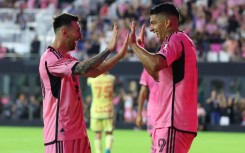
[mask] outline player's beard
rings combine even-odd
[[[70,51],[75,50],[76,46],[76,41],[71,41],[69,44],[69,49]]]

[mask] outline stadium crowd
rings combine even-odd
[[[2,0],[0,3],[0,8],[9,8],[21,10],[16,14],[15,23],[21,29],[20,33],[26,34],[25,31],[29,30],[33,33],[28,44],[29,52],[29,57],[34,57],[35,60],[39,59],[40,54],[44,51],[41,46],[46,46],[46,36],[41,33],[36,33],[39,27],[27,27],[28,23],[35,22],[35,15],[26,14],[26,9],[50,9],[50,5],[55,10],[55,14],[59,12],[67,12],[80,16],[81,20],[82,33],[85,39],[81,40],[78,44],[77,48],[72,54],[79,59],[86,59],[96,54],[104,49],[111,34],[112,25],[115,21],[119,25],[118,48],[121,48],[123,41],[130,30],[129,26],[132,20],[136,20],[137,30],[144,23],[149,26],[149,20],[148,11],[151,6],[168,0],[154,0],[150,1],[144,0],[77,0],[64,0],[60,1],[56,0]],[[199,62],[243,62],[245,58],[245,0],[239,0],[171,0],[179,9],[181,14],[180,19],[180,30],[185,31],[195,42],[197,49],[197,57]],[[245,125],[245,100],[237,90],[230,93],[225,93],[220,90],[213,90],[207,98],[199,102],[198,113],[199,117],[200,129],[204,129],[203,125],[207,123],[224,125],[231,124],[240,124]],[[0,110],[1,118],[16,119],[41,119],[41,94],[28,94],[29,92],[21,92],[16,96],[0,94]],[[133,123],[136,116],[138,90],[137,86],[138,82],[134,81],[129,82],[128,89],[123,88],[119,78],[117,81],[114,102],[116,110],[116,121],[123,121]],[[14,49],[3,45],[6,44],[4,37],[0,35],[0,60],[15,58],[22,59]],[[156,37],[150,33],[149,29],[146,29],[146,33],[145,46],[149,51],[154,52],[159,48]],[[89,121],[89,109],[91,102],[91,97],[89,91],[86,91],[84,97],[84,110],[86,121]],[[139,61],[130,49],[124,59],[126,61]],[[5,22],[9,20],[6,15],[0,14],[0,20]],[[14,41],[21,41],[18,37]],[[147,110],[143,111],[145,117],[146,111]]]
[[[130,21],[134,20],[137,22],[137,26],[140,27],[144,23],[149,25],[149,20],[148,11],[151,6],[159,3],[160,2],[172,1],[179,9],[181,14],[180,19],[180,30],[185,31],[195,42],[197,49],[197,54],[199,62],[237,62],[244,61],[245,57],[245,24],[241,24],[245,22],[245,0],[219,0],[215,1],[209,0],[154,0],[150,1],[140,0],[134,0],[130,1],[126,0],[75,0],[63,0],[58,2],[57,0],[30,0],[26,1],[22,0],[16,0],[8,1],[4,0],[0,2],[0,7],[3,8],[9,7],[21,10],[16,15],[16,19],[15,21],[23,31],[27,26],[28,22],[32,22],[35,21],[35,16],[25,12],[26,9],[48,9],[48,6],[57,11],[53,13],[57,13],[61,11],[75,14],[81,17],[82,32],[85,38],[86,39],[80,41],[77,49],[74,54],[80,59],[88,57],[97,53],[103,49],[108,40],[113,23],[117,22],[120,28],[118,42],[118,49],[120,47],[129,30]],[[158,48],[156,37],[150,33],[148,28],[146,34],[145,47],[154,53]],[[125,59],[126,61],[137,61],[137,58],[130,51]],[[4,56],[10,49],[1,45],[0,56],[2,59]],[[37,46],[35,54],[40,55],[41,49]],[[1,18],[7,18],[2,16]]]

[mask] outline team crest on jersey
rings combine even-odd
[[[62,133],[66,132],[65,131],[63,127],[60,131]]]
[[[159,139],[158,142],[159,152],[163,152],[163,150],[166,144],[166,140],[164,139]]]

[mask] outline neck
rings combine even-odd
[[[69,51],[68,50],[64,42],[60,41],[56,39],[55,39],[54,43],[52,45],[53,48],[58,51],[62,54],[64,55],[65,54]]]

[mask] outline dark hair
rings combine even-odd
[[[179,18],[179,11],[172,3],[168,3],[168,2],[166,3],[162,3],[158,5],[157,5],[150,10],[150,15],[154,15],[162,13],[163,14],[177,16],[175,17]]]
[[[59,28],[63,26],[71,26],[72,21],[78,22],[79,21],[79,17],[71,14],[66,13],[62,13],[64,14],[61,14],[53,18],[53,27],[55,34]]]

